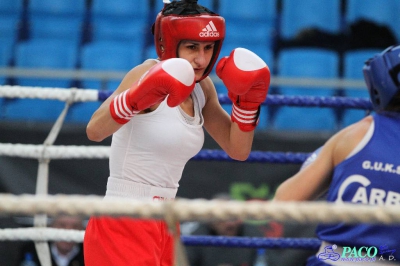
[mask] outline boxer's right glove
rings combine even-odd
[[[163,101],[168,95],[167,103],[169,107],[174,107],[180,104],[190,95],[194,88],[195,84],[195,76],[193,68],[187,60],[179,58],[172,58],[158,63],[149,69],[138,81],[133,84],[131,88],[117,95],[110,103],[110,113],[113,119],[120,124],[126,124],[135,115],[141,111]]]
[[[231,53],[229,57],[225,57],[220,60],[216,67],[216,73],[221,80],[222,80],[228,91],[228,95],[233,103],[231,118],[232,121],[237,123],[240,129],[245,132],[254,130],[258,123],[261,103],[266,99],[270,82],[270,71],[266,63],[258,56],[254,53],[244,48],[236,48]]]

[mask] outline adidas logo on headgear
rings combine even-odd
[[[199,36],[202,37],[219,37],[219,33],[217,29],[212,21],[210,21],[205,28],[203,28],[202,32],[199,33]]]

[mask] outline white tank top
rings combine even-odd
[[[204,138],[202,109],[205,104],[205,98],[201,85],[197,83],[191,95],[194,103],[194,117],[187,115],[180,106],[171,108],[167,105],[165,100],[153,112],[137,115],[113,134],[109,164],[110,168],[110,174],[107,185],[106,197],[119,197],[139,199],[170,199],[175,197],[185,164],[200,151],[204,143]]]

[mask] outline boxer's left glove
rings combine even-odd
[[[190,95],[194,88],[195,84],[195,76],[193,68],[187,60],[179,58],[174,58],[162,61],[150,68],[147,72],[143,74],[141,78],[133,84],[131,88],[117,95],[110,103],[110,114],[115,121],[121,124],[126,124],[135,115],[141,111],[163,101],[168,95],[167,103],[169,107],[174,107],[180,104]]]
[[[231,118],[232,121],[237,123],[240,129],[245,132],[254,130],[258,123],[261,103],[265,101],[268,91],[270,83],[270,71],[266,63],[258,56],[254,53],[244,48],[237,48],[232,51],[230,55],[221,59],[216,66],[216,75],[222,80],[228,91],[228,95],[233,103]]]

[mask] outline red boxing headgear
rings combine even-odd
[[[155,22],[153,26],[153,31],[156,49],[157,54],[161,60],[178,57],[177,50],[181,41],[188,40],[206,42],[215,42],[213,55],[209,64],[198,82],[208,76],[212,69],[219,55],[225,35],[225,22],[224,18],[196,4],[197,10],[204,11],[200,13],[190,12],[184,12],[178,13],[168,10],[169,4],[167,4],[162,11],[158,14]],[[183,1],[180,2],[172,2],[172,4],[183,2]]]

